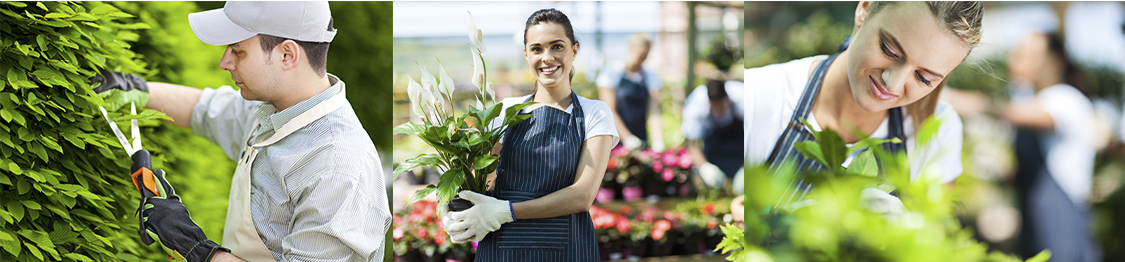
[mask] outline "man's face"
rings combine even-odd
[[[230,72],[232,79],[241,90],[241,94],[244,99],[262,101],[272,101],[277,95],[276,86],[278,68],[272,59],[277,59],[279,55],[272,55],[262,51],[258,35],[240,42],[228,45],[219,64],[220,68]],[[276,47],[273,51],[277,51]]]

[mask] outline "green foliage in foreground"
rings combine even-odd
[[[720,243],[719,243],[714,251],[725,255],[729,252],[727,259],[729,261],[748,261],[749,255],[748,249],[746,247],[748,246],[745,235],[742,229],[730,224],[726,224],[719,226],[724,233],[724,237]]]
[[[126,104],[113,98],[106,99],[92,92],[88,79],[101,68],[124,72],[144,72],[144,65],[136,60],[126,41],[136,41],[138,36],[133,30],[147,28],[145,24],[121,23],[119,19],[132,16],[110,5],[97,2],[3,2],[0,7],[4,23],[0,27],[3,34],[0,46],[4,63],[0,64],[0,73],[6,77],[0,85],[0,153],[4,154],[0,162],[0,216],[4,228],[0,232],[0,261],[93,261],[118,260],[117,254],[139,246],[136,240],[135,201],[140,197],[127,177],[128,160],[96,107],[105,105],[111,112],[109,116],[117,121],[140,118],[150,127],[153,119],[164,117],[160,112],[144,110],[137,116],[125,116]]]
[[[987,246],[974,240],[970,230],[962,228],[951,210],[955,203],[946,187],[925,174],[915,181],[911,181],[909,163],[905,154],[892,154],[877,146],[879,140],[864,139],[847,149],[842,139],[832,129],[814,133],[817,141],[802,142],[798,147],[807,158],[814,159],[827,166],[839,167],[848,154],[863,147],[869,147],[846,168],[829,168],[821,172],[798,172],[791,163],[784,163],[778,168],[773,169],[763,166],[747,168],[747,211],[760,210],[746,216],[747,242],[754,244],[747,247],[746,256],[765,261],[1020,261],[1016,257],[998,252],[988,252]],[[898,213],[876,212],[871,201],[862,199],[861,194],[865,189],[872,190],[895,191],[906,210]],[[779,201],[793,192],[785,192],[799,175],[815,185],[804,200]],[[919,145],[928,144],[940,123],[932,118],[925,122],[918,132]],[[1045,261],[1050,255],[1045,252],[1027,261]]]

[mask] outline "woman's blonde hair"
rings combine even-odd
[[[949,28],[952,32],[963,40],[970,50],[978,45],[981,39],[981,22],[983,15],[983,2],[979,1],[924,1],[930,11]],[[923,121],[934,113],[940,94],[948,77],[941,81],[930,93],[917,101],[905,106],[906,111],[911,114],[915,127],[920,126]],[[878,1],[872,3],[870,14],[873,15],[888,6],[899,3],[895,1]]]

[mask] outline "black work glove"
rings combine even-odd
[[[155,187],[159,192],[150,192],[142,199],[140,207],[140,235],[142,240],[147,246],[155,242],[159,242],[170,256],[176,260],[197,261],[210,261],[215,254],[217,250],[230,251],[207,238],[202,229],[190,218],[190,214],[183,205],[171,186],[164,177],[164,170],[152,170]],[[140,186],[139,190],[145,191],[150,189],[145,186]]]
[[[118,72],[114,72],[103,69],[98,74],[90,78],[91,86],[101,83],[101,85],[93,89],[97,93],[101,93],[111,89],[116,89],[124,91],[129,91],[138,90],[146,93],[149,92],[146,80],[134,74],[127,74]]]
[[[99,74],[90,78],[91,86],[101,84],[92,90],[101,95],[110,104],[121,103],[109,108],[114,109],[118,106],[127,106],[131,102],[142,107],[146,105],[149,97],[149,90],[146,80],[136,75],[108,71],[103,69]]]

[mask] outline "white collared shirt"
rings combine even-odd
[[[252,165],[250,207],[254,224],[263,242],[278,261],[382,261],[384,254],[384,234],[389,229],[391,220],[379,157],[369,136],[348,104],[309,124],[276,143],[262,148]],[[339,80],[327,90],[280,112],[271,104],[243,99],[238,92],[227,86],[216,89],[205,89],[193,110],[191,120],[194,133],[205,137],[218,144],[229,157],[238,160],[255,125],[262,124],[251,142],[267,138],[288,121],[340,92],[344,84]]]

